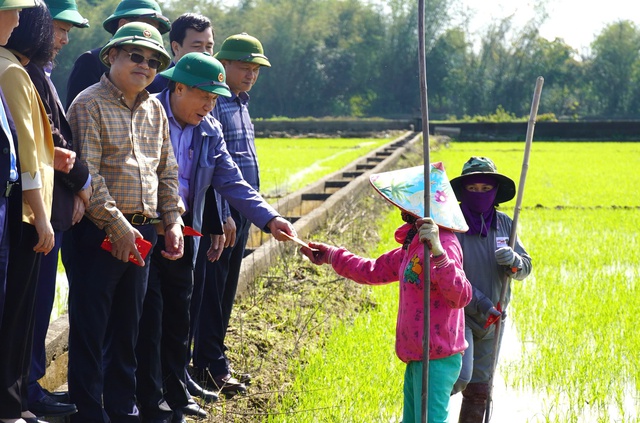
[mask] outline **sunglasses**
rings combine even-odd
[[[121,50],[129,55],[131,61],[137,64],[140,64],[146,61],[148,64],[149,68],[156,70],[162,65],[161,61],[151,58],[152,59],[147,59],[142,55],[138,53],[134,52],[130,52],[124,49]]]

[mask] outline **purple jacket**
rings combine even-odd
[[[392,250],[375,259],[368,259],[357,256],[343,248],[338,249],[332,256],[332,266],[337,273],[358,283],[372,285],[380,285],[398,281],[400,289],[399,308],[396,329],[396,355],[404,362],[421,361],[423,354],[422,342],[423,332],[423,268],[424,246],[416,234],[406,251],[401,247]],[[464,337],[464,307],[472,299],[472,288],[462,268],[462,252],[459,242],[453,232],[441,228],[440,238],[445,254],[435,263],[431,258],[430,285],[430,342],[429,359],[435,359],[447,357],[465,350],[468,346]],[[395,239],[402,245],[412,225],[404,224],[395,232]]]

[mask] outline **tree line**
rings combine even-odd
[[[251,92],[252,100],[251,110],[254,117],[371,117],[404,118],[420,116],[418,67],[417,2],[397,0],[240,0],[232,5],[218,0],[159,0],[164,14],[172,20],[185,12],[201,13],[212,20],[217,50],[227,36],[242,31],[260,38],[273,68],[263,68],[258,82]],[[476,116],[501,115],[518,117],[528,115],[535,80],[539,76],[546,78],[539,112],[562,119],[640,119],[640,30],[632,21],[619,21],[608,25],[594,38],[589,53],[581,55],[561,39],[550,41],[540,36],[537,29],[545,18],[544,13],[521,28],[514,28],[510,17],[493,23],[480,36],[479,46],[474,47],[467,29],[460,25],[454,26],[449,0],[426,0],[425,34],[429,112],[431,119],[472,119]],[[82,52],[106,43],[111,35],[102,28],[102,23],[115,9],[120,0],[76,0],[81,14],[90,20],[91,28],[71,30],[69,43],[58,56],[53,78],[63,100],[66,94],[67,78],[74,61]]]

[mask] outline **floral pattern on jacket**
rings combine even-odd
[[[423,332],[423,297],[424,246],[416,235],[406,250],[401,247],[392,250],[375,259],[371,259],[360,257],[343,248],[338,249],[332,256],[332,266],[337,273],[358,283],[370,285],[380,285],[399,281],[400,293],[396,330],[396,355],[404,362],[421,361],[423,354],[422,342]],[[468,346],[464,338],[464,308],[472,298],[472,288],[463,270],[462,263],[462,252],[459,242],[453,232],[440,228],[440,240],[445,252],[445,257],[440,267],[435,265],[432,257],[430,261],[430,326],[429,359],[435,359],[447,357],[465,350]],[[411,227],[408,223],[395,230],[395,240],[402,245]]]

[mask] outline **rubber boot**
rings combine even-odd
[[[482,423],[484,419],[485,410],[488,393],[488,384],[484,383],[469,383],[462,393],[463,396],[458,423]]]

